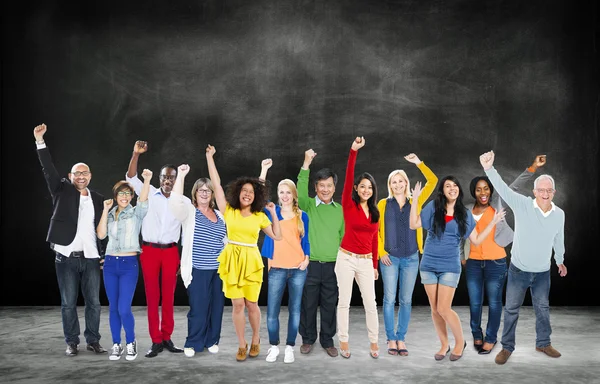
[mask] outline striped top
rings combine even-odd
[[[224,239],[226,235],[226,228],[225,223],[222,218],[217,215],[217,222],[212,222],[199,210],[195,208],[195,226],[192,253],[192,264],[193,268],[201,270],[216,270],[219,266],[217,259],[224,247]]]

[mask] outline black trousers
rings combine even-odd
[[[302,337],[303,344],[314,344],[317,338],[317,309],[320,305],[320,327],[319,340],[322,347],[327,348],[333,346],[333,337],[336,333],[336,315],[338,296],[338,288],[336,275],[334,271],[335,266],[335,262],[325,262],[311,261],[308,266],[308,270],[306,280],[303,291],[302,300],[299,332]]]

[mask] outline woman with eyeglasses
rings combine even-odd
[[[229,184],[226,194],[222,187],[213,156],[217,150],[209,144],[206,151],[209,174],[214,186],[217,206],[223,213],[227,226],[227,243],[217,260],[219,262],[218,273],[223,282],[223,292],[232,302],[232,318],[238,340],[237,361],[243,361],[250,357],[258,357],[260,350],[260,338],[259,334],[261,314],[257,303],[263,280],[264,264],[257,244],[260,231],[275,240],[282,240],[279,220],[275,211],[275,204],[268,202],[268,188],[264,182],[264,178],[240,177]],[[245,309],[248,310],[249,321],[252,331],[250,350],[245,339]],[[272,222],[262,210],[266,208],[270,212]],[[263,164],[261,175],[266,174]]]
[[[470,316],[470,324],[474,348],[482,355],[489,354],[497,343],[497,333],[501,322],[503,292],[508,270],[505,247],[513,241],[514,233],[506,221],[499,221],[493,229],[491,234],[479,245],[472,244],[467,240],[461,249],[461,261],[465,269],[467,287],[469,296]],[[466,205],[476,222],[475,230],[482,232],[493,218],[495,213],[502,208],[503,202],[499,195],[494,193],[494,188],[487,176],[479,176],[472,179],[470,185],[470,192],[475,202]],[[531,166],[518,176],[509,187],[518,193],[532,177],[538,168],[543,166],[546,162],[546,157],[542,155],[537,155]],[[485,337],[481,327],[484,293],[487,298],[488,304],[488,316]]]
[[[198,178],[191,189],[191,200],[183,195],[185,178],[191,169],[188,164],[181,164],[177,170],[177,175],[169,202],[169,207],[173,214],[182,224],[183,236],[181,263],[181,276],[188,293],[190,309],[187,316],[188,320],[188,333],[183,351],[187,357],[191,357],[207,348],[210,353],[218,353],[224,302],[222,288],[222,282],[217,272],[219,265],[217,259],[224,247],[224,242],[226,235],[225,219],[221,213],[216,207],[213,184],[209,178]]]
[[[148,210],[148,196],[152,174],[151,170],[145,169],[142,174],[144,181],[139,198],[135,207],[131,205],[134,194],[134,187],[126,181],[118,181],[113,188],[113,194],[117,204],[113,208],[113,199],[104,200],[104,209],[96,231],[99,239],[109,238],[103,268],[105,290],[109,301],[109,321],[113,342],[109,356],[109,360],[119,360],[124,351],[121,345],[121,328],[125,330],[126,346],[126,360],[131,361],[137,357],[137,344],[134,331],[135,321],[131,307],[132,301],[137,283],[139,271],[139,264],[137,255],[141,252],[139,238],[142,222]]]

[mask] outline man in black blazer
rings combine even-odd
[[[34,132],[37,148],[37,152],[53,203],[53,212],[50,223],[47,239],[55,253],[55,267],[61,298],[61,306],[63,329],[67,345],[66,356],[74,356],[78,354],[78,349],[80,329],[77,311],[77,302],[80,286],[85,302],[85,317],[86,327],[84,334],[87,344],[87,349],[98,354],[107,352],[99,343],[100,337],[99,328],[101,307],[99,298],[100,280],[100,265],[102,246],[96,235],[96,229],[103,211],[103,196],[87,188],[92,176],[89,167],[83,163],[75,164],[68,175],[69,180],[60,177],[54,165],[48,149],[45,144],[43,137],[47,129],[45,123],[35,127]]]

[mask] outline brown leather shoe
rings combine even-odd
[[[495,359],[496,364],[502,365],[505,364],[511,355],[512,353],[509,351],[505,349],[502,349],[497,355]]]
[[[332,347],[324,348],[327,353],[330,357],[337,357],[338,355],[338,351],[336,347],[330,346]]]
[[[248,346],[246,343],[246,346],[243,348],[238,348],[238,351],[236,355],[236,360],[239,362],[246,360],[247,356],[247,352]]]
[[[302,344],[300,348],[301,355],[302,354],[307,354],[311,352],[313,347],[313,344]]]
[[[249,353],[249,357],[253,358],[258,356],[260,352],[260,344],[251,344],[250,350]]]
[[[542,352],[551,357],[556,358],[560,357],[561,355],[561,353],[551,346],[551,344],[545,347],[536,347],[536,350],[540,352]]]

